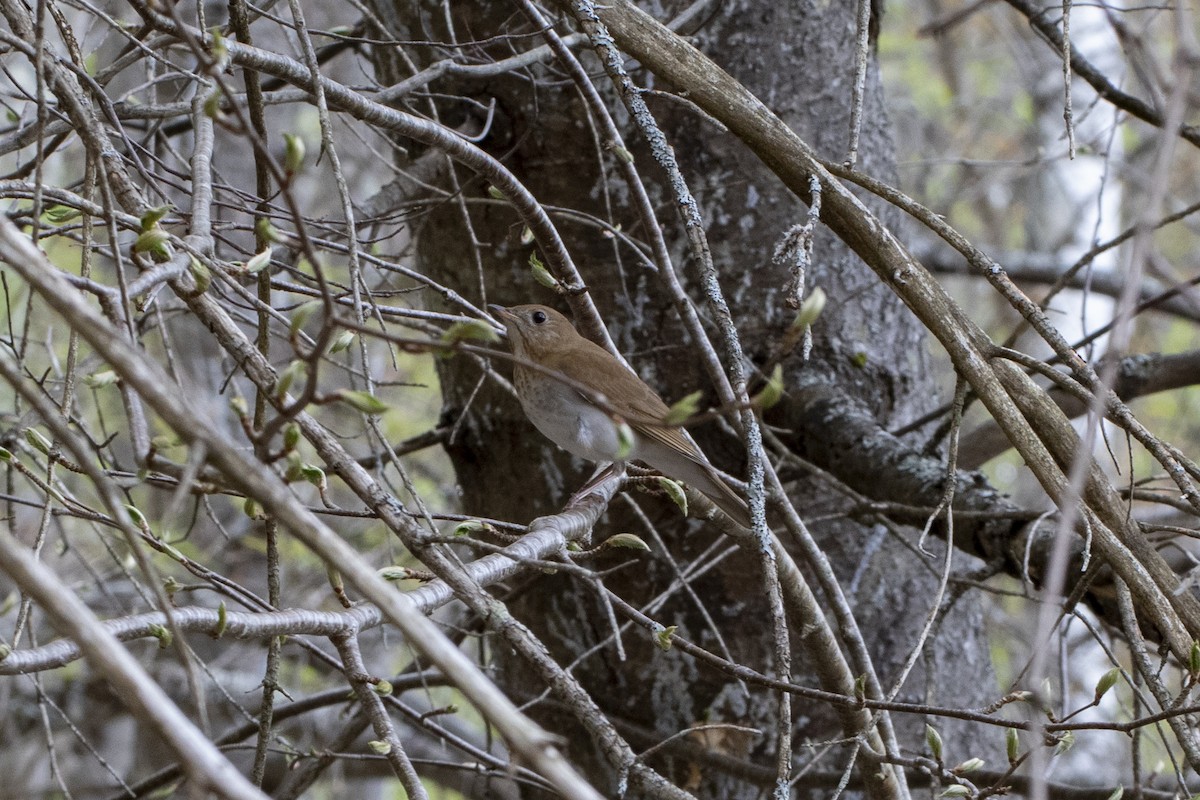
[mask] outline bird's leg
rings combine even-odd
[[[610,475],[618,472],[623,473],[625,465],[623,463],[603,462],[598,465],[596,470],[583,486],[574,493],[569,500],[567,506],[572,505],[586,496],[598,485]]]

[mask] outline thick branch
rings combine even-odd
[[[1009,366],[991,359],[993,346],[984,333],[874,215],[823,167],[810,148],[743,86],[683,40],[625,0],[615,0],[597,11],[621,47],[652,71],[687,93],[690,100],[725,124],[799,197],[809,199],[809,182],[814,176],[822,183],[822,220],[897,294],[947,350],[955,366],[1005,431],[1048,494],[1059,503],[1074,502],[1063,467],[1076,453],[1061,446],[1068,439],[1079,442],[1066,419],[1052,406],[1017,406],[1018,395],[1028,388],[1015,382]],[[1142,607],[1161,619],[1164,635],[1179,658],[1187,658],[1193,638],[1200,637],[1200,603],[1188,593],[1177,593],[1178,577],[1116,506],[1105,503],[1095,508],[1092,527],[1093,545],[1126,580]],[[1114,494],[1106,479],[1093,470],[1086,495],[1089,501]],[[1004,284],[1006,278],[996,265],[990,277]],[[1035,304],[1022,304],[1021,313],[1036,313]]]
[[[1190,282],[1169,289],[1148,281],[1139,290],[1138,300],[1140,308],[1168,313],[1193,321],[1200,321],[1200,296]],[[1055,256],[1033,253],[1012,253],[1002,255],[998,260],[1014,281],[1053,285],[1059,282],[1068,266]],[[1117,272],[1108,270],[1098,270],[1088,274],[1075,272],[1065,284],[1068,288],[1087,291],[1113,298],[1119,297],[1124,287],[1124,276]],[[917,257],[934,273],[973,276],[977,275],[970,264],[951,248],[933,246],[918,249]]]
[[[105,629],[92,611],[71,591],[62,585],[60,579],[6,531],[0,532],[0,564],[21,590],[37,602],[59,630],[76,641],[90,663],[109,683],[120,698],[136,715],[150,724],[177,754],[201,792],[210,791],[221,797],[249,800],[263,800],[266,796],[246,780],[195,725],[179,709],[132,655]]]
[[[411,645],[446,673],[507,739],[513,749],[537,765],[538,770],[567,795],[599,799],[599,795],[564,760],[551,735],[525,716],[409,599],[378,577],[373,568],[340,537],[304,506],[272,471],[252,460],[238,444],[225,437],[224,428],[177,386],[162,369],[112,330],[111,326],[59,277],[56,269],[8,219],[0,219],[0,256],[120,374],[179,436],[190,444],[202,446],[231,483],[261,503],[263,508],[342,575],[378,608],[404,634]]]
[[[1088,82],[1100,97],[1133,116],[1160,128],[1166,123],[1163,114],[1146,102],[1123,91],[1113,84],[1104,73],[1093,65],[1071,44],[1070,51],[1070,64],[1073,72]],[[1057,55],[1063,52],[1063,38],[1061,30],[1047,15],[1046,9],[1058,7],[1034,4],[1031,0],[1005,0],[1028,19],[1030,26],[1044,37]],[[1179,136],[1193,145],[1200,146],[1200,129],[1190,125],[1183,125],[1178,132]]]
[[[1165,355],[1157,353],[1132,355],[1121,359],[1114,376],[1113,391],[1124,402],[1159,392],[1193,386],[1200,382],[1200,349],[1182,353]],[[961,445],[961,465],[967,469],[973,469],[1011,448],[1011,444],[994,422],[987,422],[964,436]],[[1068,418],[1075,418],[1087,412],[1089,407],[1085,399],[1058,386],[1048,388],[1048,394]]]

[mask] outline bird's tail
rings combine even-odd
[[[699,479],[695,477],[686,480],[687,482],[707,497],[731,518],[743,527],[751,528],[751,521],[748,506],[741,496],[728,486],[712,468],[705,465],[698,465],[701,477]]]
[[[752,527],[748,507],[742,497],[723,481],[711,465],[688,454],[684,454],[657,441],[647,441],[642,444],[637,457],[656,469],[687,484],[703,494],[736,522],[746,528]]]

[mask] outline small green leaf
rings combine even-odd
[[[479,533],[487,533],[496,531],[494,526],[480,520],[471,519],[461,522],[452,530],[452,535],[457,537],[470,536]]]
[[[686,493],[680,483],[672,479],[660,476],[657,480],[660,487],[679,508],[685,517],[688,512],[688,505]]]
[[[259,217],[255,223],[255,233],[257,238],[261,241],[268,244],[282,242],[282,237],[279,231],[267,217]]]
[[[617,547],[644,551],[649,552],[651,548],[648,545],[643,539],[632,533],[622,533],[611,536],[602,543],[601,547]]]
[[[140,529],[144,531],[149,530],[148,521],[142,512],[135,506],[130,504],[126,504],[125,508],[130,517],[131,521]]]
[[[35,449],[48,456],[53,449],[53,445],[41,432],[34,428],[27,428],[25,432],[26,441]]]
[[[952,769],[952,772],[959,775],[968,774],[982,768],[986,762],[982,759],[977,757],[973,757],[961,763]]]
[[[352,345],[356,338],[356,334],[352,331],[348,330],[341,330],[332,340],[329,350],[330,354],[335,354],[346,350]]]
[[[168,556],[174,560],[181,563],[186,562],[186,558],[179,549],[168,543],[160,541],[158,547]]]
[[[389,410],[390,406],[368,392],[343,389],[338,391],[339,400],[361,412],[370,415],[380,415]]]
[[[165,649],[170,646],[173,641],[173,636],[169,629],[164,626],[156,624],[151,624],[148,629],[149,634],[158,640],[160,649]]]
[[[861,369],[867,365],[869,358],[867,352],[859,350],[855,352],[851,357],[851,364],[856,367]]]
[[[529,264],[532,275],[536,282],[545,287],[557,290],[561,288],[561,284],[546,267],[535,252],[530,254],[529,260]]]
[[[302,360],[297,359],[292,361],[280,372],[275,388],[275,396],[278,398],[283,398],[294,384],[305,375],[307,374],[308,366],[306,362]]]
[[[44,215],[47,220],[54,224],[63,224],[82,216],[82,212],[78,209],[70,206],[56,204],[51,206],[45,211]]]
[[[222,600],[219,604],[217,611],[218,615],[217,624],[213,634],[214,638],[219,639],[223,636],[228,624],[226,603]]]
[[[284,166],[285,172],[289,175],[294,175],[302,169],[306,153],[306,148],[303,139],[297,135],[284,132],[283,136],[285,143]]]
[[[503,201],[507,199],[506,195],[498,188],[493,185],[489,185],[487,191],[488,195],[494,199]]]
[[[328,489],[326,474],[323,469],[314,465],[306,464],[301,466],[300,473],[304,480],[318,488],[323,493]]]
[[[283,447],[285,451],[289,451],[294,450],[299,443],[301,438],[301,430],[297,423],[293,422],[286,425],[283,432]]]
[[[300,460],[300,456],[296,451],[292,451],[287,454],[287,466],[284,473],[283,478],[286,483],[293,483],[303,479],[302,471],[305,464]]]
[[[270,265],[273,250],[273,246],[268,247],[248,260],[244,267],[244,272],[251,275],[257,274]]]
[[[214,89],[205,99],[203,106],[203,112],[205,116],[211,119],[218,119],[221,115],[222,92],[218,89]]]
[[[620,146],[616,146],[612,148],[617,157],[626,163],[632,164],[634,161],[634,156],[627,148]]]
[[[1117,786],[1108,796],[1105,800],[1120,800],[1123,796],[1124,790],[1124,786]]]
[[[809,327],[818,319],[826,304],[827,298],[825,292],[820,287],[816,287],[801,303],[801,307],[793,324],[793,329]]]
[[[1006,754],[1010,765],[1018,761],[1020,753],[1020,740],[1018,731],[1014,728],[1009,728],[1005,730],[1006,746]]]
[[[925,737],[927,746],[936,761],[942,762],[944,745],[941,735],[933,726],[926,724],[925,729]]]
[[[615,460],[619,461],[623,461],[629,456],[635,443],[635,435],[631,427],[625,421],[621,420],[616,422],[616,432],[618,443],[618,447]]]
[[[327,578],[333,591],[345,608],[351,608],[351,602],[345,593],[344,581],[340,572],[330,564],[326,565]]]
[[[537,283],[548,288],[557,289],[562,288],[560,283],[544,266],[539,265],[531,267],[532,276]]]
[[[133,252],[156,254],[163,256],[167,255],[166,245],[170,238],[170,234],[163,229],[156,226],[141,233],[134,242]]]
[[[378,696],[385,697],[391,695],[394,690],[393,684],[385,679],[381,679],[376,683],[372,684],[372,689]]]
[[[1094,702],[1098,703],[1102,698],[1117,682],[1121,676],[1120,669],[1114,667],[1103,674],[1096,684],[1094,692]]]
[[[672,637],[676,631],[678,626],[673,625],[671,626],[663,627],[655,632],[655,640],[658,647],[664,651],[669,651],[672,647]]]
[[[390,582],[394,582],[407,579],[411,576],[411,572],[408,568],[397,566],[391,566],[378,569],[377,574],[384,580]]]
[[[383,756],[388,755],[392,750],[390,743],[380,740],[372,740],[368,742],[368,746],[372,753]]]
[[[5,448],[0,447],[0,462],[12,462],[15,458],[11,451]]]
[[[189,272],[196,284],[195,294],[202,294],[210,287],[212,278],[211,273],[208,267],[194,256],[190,256],[189,265]]]
[[[767,383],[755,396],[751,401],[755,406],[764,410],[768,409],[776,405],[783,396],[784,385],[782,364],[776,364]]]
[[[140,219],[140,227],[143,232],[148,232],[157,226],[162,219],[173,210],[173,206],[167,204],[146,210]]]
[[[481,320],[471,319],[456,321],[444,331],[439,338],[445,344],[452,345],[462,341],[478,341],[490,343],[500,341],[499,336],[490,324]]]
[[[948,787],[941,793],[941,797],[955,798],[960,797],[969,797],[971,793],[967,786],[956,784]]]
[[[215,67],[218,71],[223,70],[229,58],[228,45],[221,31],[220,27],[214,26],[209,29],[212,39],[211,49],[210,50],[212,58],[215,63]]]
[[[1200,679],[1200,641],[1194,641],[1189,656],[1189,670],[1194,679]]]
[[[526,224],[522,229],[519,239],[520,243],[524,246],[532,244],[535,238],[531,229]]]
[[[307,322],[315,312],[323,307],[322,300],[312,300],[297,307],[292,313],[289,327],[292,334],[297,333]]]
[[[864,702],[866,698],[867,676],[863,674],[856,677],[854,686],[854,690],[856,701],[860,703]]]
[[[96,372],[84,377],[84,383],[91,388],[96,389],[102,388],[117,383],[118,377],[115,371],[109,370]]]
[[[6,644],[0,644],[0,662],[6,659],[12,652],[12,647]]]
[[[256,520],[263,520],[267,519],[264,511],[261,505],[254,498],[246,497],[243,503],[243,512],[250,518]]]
[[[700,400],[703,396],[703,391],[697,391],[687,395],[671,405],[666,416],[664,417],[663,424],[670,427],[676,427],[681,425],[698,412]]]
[[[1068,730],[1062,732],[1054,750],[1055,755],[1062,755],[1071,749],[1075,742],[1075,736],[1073,731]]]

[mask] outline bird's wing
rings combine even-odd
[[[678,452],[698,464],[711,469],[711,465],[695,445],[682,434],[679,428],[656,426],[633,425],[640,434],[654,439]]]
[[[580,371],[579,363],[566,364],[568,360],[582,356],[586,363],[589,382],[597,386],[610,407],[639,433],[649,437],[683,454],[697,463],[708,466],[708,462],[690,441],[676,428],[655,424],[665,419],[670,409],[653,389],[598,345],[586,340],[589,346],[581,353],[568,354],[554,353],[545,359],[545,366],[568,374]],[[612,387],[620,387],[620,397],[616,397]]]

